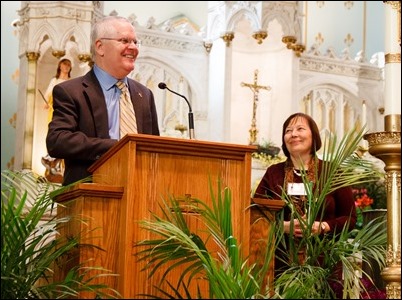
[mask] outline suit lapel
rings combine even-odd
[[[93,71],[91,71],[85,76],[84,81],[84,92],[86,95],[86,100],[91,111],[93,116],[95,127],[97,137],[106,138],[110,138],[109,133],[109,129],[107,109],[106,104],[102,90],[100,85]],[[88,122],[92,121],[92,120],[88,120]]]

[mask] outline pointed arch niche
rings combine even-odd
[[[90,54],[89,56],[90,31],[93,20],[103,9],[103,4],[99,5],[92,1],[79,1],[75,2],[67,1],[50,2],[32,1],[23,1],[18,12],[22,19],[18,24],[20,44],[19,50],[20,66],[20,76],[18,90],[18,106],[17,111],[16,134],[15,169],[31,170],[40,175],[44,175],[45,169],[41,162],[41,158],[47,154],[45,137],[48,129],[48,112],[45,108],[45,102],[40,92],[44,94],[52,77],[56,75],[57,66],[60,58],[69,58],[72,63],[71,78],[76,77],[85,73],[89,68]]]
[[[358,130],[362,128],[363,125],[361,119],[361,108],[358,104],[359,102],[357,96],[339,86],[324,85],[316,86],[308,93],[307,93],[299,103],[303,110],[305,112],[314,118],[320,130],[320,134],[324,142],[324,140],[327,135],[331,136],[336,135],[340,137],[352,129],[356,125]]]
[[[71,36],[69,40],[67,40],[62,48],[65,50],[59,52],[55,51],[51,40],[45,35],[43,43],[41,43],[39,50],[41,54],[38,60],[37,73],[37,85],[35,101],[35,110],[33,126],[33,132],[35,133],[33,137],[32,162],[32,166],[33,170],[37,170],[39,174],[44,174],[45,168],[41,162],[41,158],[47,155],[46,143],[45,143],[48,127],[48,109],[45,108],[45,103],[41,93],[44,95],[50,82],[51,78],[55,77],[59,60],[67,58],[71,61],[72,64],[71,79],[82,75],[88,71],[89,67],[87,63],[82,62],[78,59],[80,51],[78,45],[75,41],[74,36]],[[58,58],[53,54],[59,53]]]
[[[166,84],[168,88],[184,96],[189,102],[192,108],[195,107],[194,99],[197,99],[198,97],[192,87],[194,84],[189,82],[188,78],[192,78],[182,69],[178,69],[171,65],[164,62],[166,59],[146,57],[147,58],[138,58],[135,70],[129,76],[145,85],[153,91],[158,114],[158,122],[160,125],[161,135],[166,136],[187,137],[188,133],[188,117],[189,107],[185,100],[179,96],[172,93],[166,89],[163,90],[158,88],[158,84],[162,82]]]

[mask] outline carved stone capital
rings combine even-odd
[[[225,42],[227,47],[230,47],[230,45],[232,41],[234,38],[234,32],[227,32],[223,34],[222,33],[221,37],[224,41]]]
[[[27,57],[29,62],[36,61],[37,61],[40,56],[40,53],[36,52],[27,52],[26,54],[26,58]]]

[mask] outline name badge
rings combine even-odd
[[[288,183],[287,192],[288,195],[307,195],[304,184],[302,183]]]

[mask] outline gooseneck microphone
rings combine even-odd
[[[181,97],[187,102],[189,109],[188,117],[189,119],[189,138],[191,139],[195,139],[194,132],[194,125],[193,114],[191,106],[189,102],[185,96],[178,93],[168,88],[166,84],[164,82],[160,82],[157,86],[161,89],[166,89],[175,94]]]

